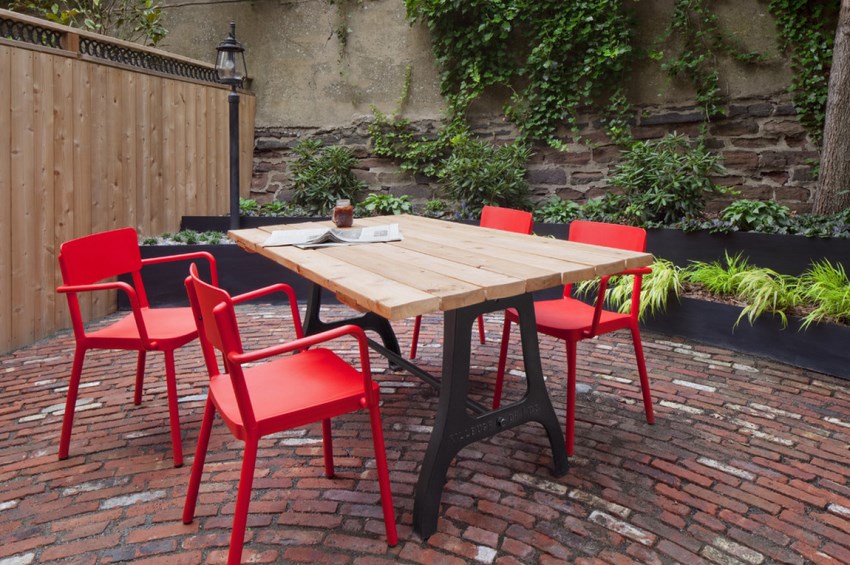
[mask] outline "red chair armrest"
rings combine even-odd
[[[152,349],[156,347],[156,342],[149,339],[139,303],[138,296],[134,288],[127,283],[120,281],[114,281],[114,282],[98,283],[83,285],[61,285],[57,288],[57,292],[64,293],[83,292],[87,292],[109,290],[117,290],[125,292],[128,298],[142,343],[148,349]]]
[[[232,297],[232,303],[237,304],[252,300],[278,292],[285,294],[287,296],[295,329],[297,340],[304,337],[302,324],[296,296],[294,291],[290,285],[281,283],[276,284],[257,289]]]

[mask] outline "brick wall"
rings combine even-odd
[[[811,192],[815,185],[811,162],[818,157],[817,151],[797,119],[792,105],[785,99],[739,99],[729,104],[726,117],[713,119],[706,126],[708,147],[723,157],[726,174],[716,179],[719,184],[740,190],[740,198],[775,200],[801,212],[809,211]],[[293,157],[291,149],[302,139],[316,137],[329,145],[348,145],[360,160],[360,167],[356,172],[369,186],[371,192],[384,192],[396,195],[407,194],[415,201],[424,201],[439,194],[439,186],[428,179],[401,171],[392,161],[376,157],[370,153],[371,144],[367,133],[368,119],[347,127],[332,129],[304,128],[258,128],[256,132],[252,196],[263,203],[273,198],[288,200],[291,185],[286,164]],[[538,144],[528,166],[528,178],[535,200],[544,200],[553,195],[582,202],[588,198],[600,196],[611,189],[607,180],[621,153],[620,148],[611,144],[595,120],[589,118],[582,128],[580,141],[564,134],[570,150],[561,152]],[[669,107],[640,107],[634,121],[633,133],[637,139],[653,139],[673,131],[696,137],[703,126],[701,110],[693,106]],[[510,141],[516,134],[515,127],[498,117],[478,117],[474,127],[477,134],[496,143]],[[434,133],[440,124],[432,120],[421,120],[415,124],[425,134]],[[724,196],[709,203],[710,209],[720,209],[734,197]]]

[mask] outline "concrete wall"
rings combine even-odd
[[[402,0],[310,0],[208,4],[191,0],[168,8],[166,49],[192,57],[211,60],[231,18],[237,22],[237,36],[246,47],[249,74],[253,77],[252,88],[257,94],[256,141],[253,194],[257,199],[286,198],[289,185],[287,170],[291,147],[304,138],[316,135],[328,143],[349,145],[362,162],[358,174],[371,185],[369,190],[411,195],[418,200],[438,194],[437,186],[399,171],[391,162],[371,156],[366,127],[374,107],[391,114],[397,108],[407,66],[412,69],[411,91],[402,113],[425,131],[434,131],[444,110],[427,30],[422,24],[409,25]],[[806,210],[813,185],[810,160],[818,156],[796,119],[786,90],[792,76],[785,60],[776,50],[775,27],[765,2],[720,0],[714,3],[724,29],[739,36],[747,48],[767,53],[771,62],[764,66],[747,66],[721,60],[721,89],[730,99],[729,117],[713,120],[709,128],[709,145],[724,155],[729,173],[721,182],[742,188],[745,197],[773,198],[798,210]],[[619,154],[588,117],[585,133],[592,144],[572,144],[569,154],[538,147],[529,169],[529,180],[538,198],[554,195],[581,200],[607,191],[606,179]],[[648,62],[635,69],[628,83],[629,97],[636,106],[636,135],[640,138],[660,137],[669,130],[697,134],[699,115],[693,104],[693,91],[666,76],[655,63]],[[638,39],[643,46],[665,48],[654,43],[667,24],[674,0],[631,2],[639,19]],[[504,93],[493,92],[474,104],[475,123],[484,136],[497,141],[510,138],[515,130],[499,116]]]

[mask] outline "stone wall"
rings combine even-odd
[[[736,101],[729,105],[727,117],[714,119],[707,126],[707,147],[723,157],[726,173],[714,180],[719,184],[732,187],[740,192],[739,198],[774,200],[802,213],[810,209],[810,192],[813,187],[812,162],[819,156],[796,117],[793,107],[786,99],[754,99]],[[364,119],[348,127],[334,128],[257,128],[252,196],[262,202],[275,198],[288,201],[291,184],[287,171],[287,163],[292,157],[292,147],[305,138],[317,138],[329,145],[344,145],[350,147],[359,161],[357,173],[369,186],[369,191],[398,195],[407,194],[417,203],[439,195],[439,186],[432,180],[402,171],[390,160],[376,157],[370,153],[371,145],[367,132],[368,120]],[[544,201],[553,195],[581,202],[602,195],[610,189],[607,179],[620,157],[621,149],[611,143],[603,132],[589,118],[581,132],[582,143],[568,137],[568,149],[565,153],[538,144],[528,167],[528,179],[535,201]],[[674,131],[693,137],[698,135],[702,126],[702,113],[693,106],[642,107],[634,120],[633,133],[637,139],[655,139]],[[498,117],[479,116],[475,122],[475,133],[496,144],[510,141],[516,133],[512,125]],[[432,120],[421,120],[415,123],[422,133],[434,133],[440,124]],[[717,210],[728,204],[732,196],[721,196],[710,202],[709,209]]]

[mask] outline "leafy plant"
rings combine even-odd
[[[519,127],[522,139],[545,141],[558,148],[563,144],[555,136],[556,129],[565,122],[573,130],[579,130],[578,113],[580,108],[607,108],[608,116],[621,116],[610,120],[619,136],[623,135],[624,114],[629,110],[620,87],[633,57],[634,21],[624,3],[614,0],[599,0],[592,2],[564,2],[560,0],[504,0],[489,2],[447,2],[443,0],[405,0],[408,16],[412,21],[423,20],[431,34],[433,51],[441,72],[441,90],[448,102],[450,119],[464,114],[470,103],[488,88],[496,86],[509,87],[514,93],[504,111]]]
[[[749,269],[748,259],[739,254],[730,257],[726,252],[723,265],[718,260],[710,263],[695,261],[683,271],[683,277],[686,282],[698,284],[705,288],[708,292],[723,296],[733,296],[737,294],[738,275]]]
[[[571,200],[564,200],[556,196],[552,196],[549,200],[541,204],[533,211],[534,221],[550,223],[568,223],[573,220],[581,217],[583,207],[576,202]]]
[[[171,245],[175,244],[194,245],[209,245],[228,244],[232,243],[225,233],[216,231],[206,231],[200,232],[193,230],[182,230],[176,233],[165,233],[158,237],[149,236],[141,238],[140,245]]]
[[[366,184],[353,174],[352,169],[356,163],[356,159],[348,148],[341,146],[323,147],[320,140],[304,140],[293,149],[298,158],[291,164],[293,183],[293,192],[292,203],[305,207],[309,212],[324,215],[329,214],[338,199],[348,199],[354,202],[360,192],[366,188]]]
[[[818,1],[808,2],[797,0],[769,0],[768,9],[776,20],[778,31],[777,38],[780,48],[791,53],[791,66],[793,77],[789,90],[793,95],[794,104],[800,120],[810,137],[816,144],[821,143],[825,119],[829,72],[832,65],[833,47],[835,30],[834,19],[839,3]]]
[[[466,135],[460,135],[452,140],[452,153],[442,165],[437,175],[447,196],[460,202],[468,217],[477,217],[484,205],[492,205],[524,209],[529,208],[529,188],[525,178],[526,173],[525,164],[531,154],[531,149],[520,141],[498,147]]]
[[[256,216],[260,214],[261,206],[256,200],[252,199],[246,199],[240,197],[239,201],[240,215],[245,216]]]
[[[357,205],[357,214],[363,216],[388,215],[410,214],[413,210],[408,195],[397,196],[389,194],[371,193],[364,200]]]
[[[60,24],[84,29],[129,41],[143,40],[145,44],[155,45],[167,35],[167,31],[162,24],[164,14],[161,6],[149,0],[14,0],[8,3],[8,9],[28,14]]]
[[[774,201],[761,201],[742,199],[734,202],[725,208],[720,214],[721,220],[729,223],[742,231],[756,231],[766,233],[773,233],[783,228],[787,228],[791,217],[789,208]]]
[[[827,319],[831,319],[846,323],[850,320],[850,282],[842,264],[833,265],[827,260],[816,262],[801,275],[798,288],[801,296],[815,304],[815,308],[804,317],[802,327],[807,328],[813,323],[818,323]]]
[[[683,135],[672,133],[660,139],[636,142],[623,155],[623,159],[616,167],[611,180],[612,185],[623,189],[627,204],[622,215],[623,219],[635,225],[653,226],[658,225],[669,225],[680,220],[700,217],[704,211],[706,195],[713,193],[728,193],[727,189],[716,185],[710,178],[723,172],[719,156],[709,153],[701,139],[694,145]]]

